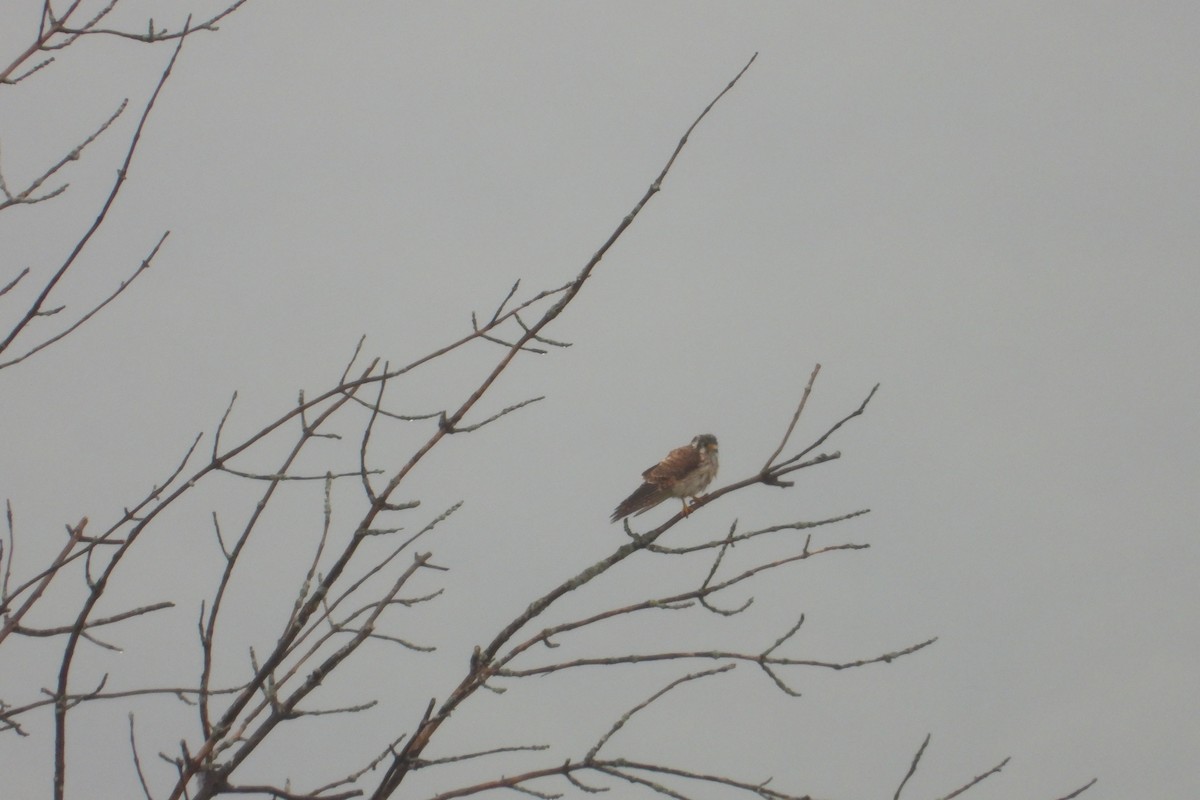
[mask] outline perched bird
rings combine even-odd
[[[710,434],[703,434],[695,437],[689,445],[673,449],[661,462],[642,472],[643,484],[619,505],[612,514],[611,521],[615,522],[632,514],[640,514],[654,507],[670,497],[681,499],[685,516],[690,512],[686,498],[695,498],[709,485],[716,475],[718,467],[718,450],[716,437]]]

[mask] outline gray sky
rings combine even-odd
[[[763,610],[744,622],[747,648],[771,641],[802,611],[808,620],[792,654],[831,661],[868,657],[938,635],[936,646],[889,666],[795,676],[804,697],[788,700],[747,666],[673,700],[626,743],[820,797],[890,797],[926,732],[934,737],[908,797],[939,797],[1009,754],[1014,760],[970,797],[1056,797],[1097,776],[1090,798],[1200,797],[1199,430],[1196,413],[1200,230],[1200,8],[1192,3],[275,3],[253,0],[216,34],[190,39],[153,115],[119,206],[61,301],[72,308],[112,290],[167,229],[172,233],[152,269],[107,312],[51,352],[2,374],[0,486],[27,541],[86,515],[107,523],[172,467],[196,432],[212,429],[236,388],[235,432],[248,433],[336,378],[361,334],[368,352],[400,364],[466,332],[471,310],[488,315],[518,277],[529,292],[570,280],[633,206],[694,117],[756,51],[757,62],[696,132],[664,186],[550,334],[575,346],[518,364],[478,411],[481,416],[535,394],[547,399],[438,454],[410,488],[432,515],[460,499],[467,502],[430,547],[449,572],[446,595],[406,632],[442,649],[424,663],[383,650],[362,674],[401,681],[396,707],[363,723],[379,742],[457,679],[468,652],[532,598],[624,541],[606,517],[648,464],[701,431],[721,439],[721,484],[753,474],[777,443],[814,362],[823,370],[797,435],[809,440],[883,384],[866,413],[830,444],[842,460],[805,473],[790,492],[755,487],[723,499],[669,533],[672,543],[698,542],[726,530],[871,509],[871,515],[816,533],[818,543],[870,542],[870,550],[813,560],[752,591]],[[1,167],[15,185],[76,144],[126,96],[140,109],[170,51],[99,40],[66,51],[46,74],[0,92]],[[620,710],[687,670],[679,665],[594,690],[585,677],[545,679],[465,710],[455,743],[528,719],[514,740],[592,742]],[[96,210],[135,113],[73,173],[64,199],[0,215],[5,283],[23,265],[45,272]],[[153,600],[174,585],[192,552],[213,554],[207,515],[219,494],[178,515],[141,584],[113,603]],[[269,600],[296,539],[319,521],[319,496],[301,492],[263,544],[264,576],[247,601]],[[481,376],[491,352],[482,349],[398,394],[397,410],[439,409]],[[178,637],[139,648],[131,632],[124,658],[168,665],[194,637],[195,603],[177,608]],[[0,774],[34,762],[28,796],[45,796],[46,739],[0,744]],[[595,602],[655,585],[657,565],[643,564],[595,591]],[[112,797],[131,796],[122,713],[111,764]],[[5,64],[28,42],[29,28],[5,18],[0,29]],[[294,735],[324,749],[338,720]],[[711,622],[690,617],[662,633],[687,639]],[[160,5],[156,23],[180,22]]]

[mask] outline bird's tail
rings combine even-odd
[[[647,483],[640,487],[620,504],[614,511],[610,521],[615,522],[632,514],[640,514],[652,508],[662,502],[670,496],[668,492],[661,488]]]

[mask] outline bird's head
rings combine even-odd
[[[717,452],[717,440],[715,436],[710,434],[702,434],[693,438],[690,445],[697,450],[703,452]]]

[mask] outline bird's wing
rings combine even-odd
[[[700,456],[699,451],[690,446],[683,446],[673,450],[658,464],[646,470],[642,476],[645,481],[656,486],[669,486],[699,466]]]

